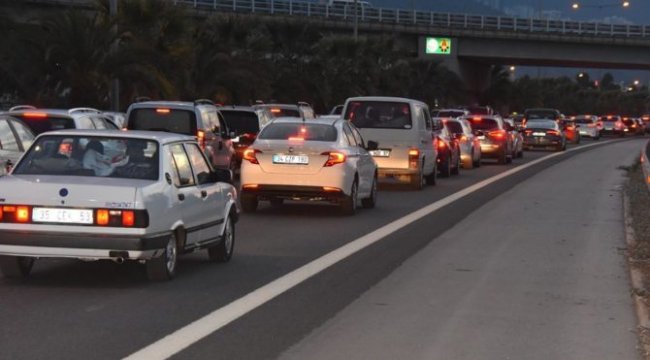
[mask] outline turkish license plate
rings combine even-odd
[[[305,155],[294,155],[280,154],[276,154],[274,155],[273,156],[273,163],[280,164],[297,164],[304,165],[309,163],[309,157]]]
[[[93,224],[93,210],[76,209],[54,208],[38,208],[34,207],[32,211],[32,221],[37,222],[56,223],[79,224]]]
[[[605,127],[605,130],[610,131],[614,129],[610,127]]]
[[[578,132],[582,135],[584,135],[588,134],[587,131],[580,131]]]
[[[542,132],[533,132],[533,134],[531,135],[536,136],[546,136],[546,133]]]
[[[369,152],[371,156],[376,157],[389,157],[390,155],[390,150],[384,149],[379,149],[377,150],[372,150]]]

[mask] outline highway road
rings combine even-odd
[[[163,356],[198,359],[333,358],[595,358],[586,351],[607,350],[605,358],[635,358],[635,326],[626,270],[619,248],[624,248],[619,187],[624,178],[617,166],[631,164],[644,141],[635,140],[588,142],[540,162],[549,152],[531,152],[507,166],[488,164],[450,179],[440,179],[438,185],[419,192],[390,188],[380,192],[378,208],[342,218],[333,207],[307,204],[288,204],[277,210],[264,205],[256,214],[245,214],[237,225],[236,252],[230,264],[210,264],[204,252],[182,257],[177,278],[168,283],[149,283],[137,264],[89,263],[65,260],[38,261],[31,276],[25,281],[0,280],[0,359],[76,359],[153,358]],[[343,246],[361,243],[369,245],[345,257],[339,258],[323,271],[302,267]],[[308,278],[287,287],[287,273]],[[280,278],[242,301],[238,299]],[[572,214],[584,208],[591,217]],[[561,204],[554,212],[548,198]],[[463,190],[466,196],[447,197]],[[223,314],[242,314],[224,320]]]

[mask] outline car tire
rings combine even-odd
[[[504,148],[500,154],[499,153],[498,163],[501,164],[506,164],[507,162],[508,157]]]
[[[447,154],[447,155],[444,160],[440,162],[440,166],[439,173],[440,171],[440,176],[444,178],[449,177],[451,174],[451,163],[450,154]]]
[[[234,223],[230,214],[226,219],[224,227],[224,231],[222,235],[222,241],[217,245],[208,248],[207,250],[210,261],[224,263],[230,261],[231,258],[234,251],[235,237],[235,228]]]
[[[176,272],[178,253],[178,245],[176,232],[172,232],[162,254],[159,257],[150,259],[146,263],[147,277],[152,281],[167,281],[173,278]]]
[[[284,199],[280,198],[272,198],[268,201],[270,201],[271,206],[276,208],[282,206],[284,202]]]
[[[259,202],[257,196],[248,194],[242,194],[241,199],[241,204],[243,212],[250,213],[254,212],[257,210]]]
[[[437,177],[438,173],[437,164],[434,164],[434,167],[431,173],[430,174],[425,176],[426,184],[428,185],[435,186],[437,182]]]
[[[478,159],[473,161],[473,166],[478,168],[479,167],[481,166],[482,160],[480,155]]]
[[[340,205],[341,214],[345,215],[350,216],[355,214],[357,209],[358,185],[356,179],[352,185],[350,195],[344,197]]]
[[[362,206],[367,209],[374,208],[376,205],[377,193],[377,176],[375,176],[373,180],[373,182],[371,186],[371,192],[369,197],[362,199]]]
[[[456,160],[455,163],[456,163],[454,167],[451,170],[451,174],[454,175],[459,175],[460,171],[461,164],[460,157],[460,153],[456,154],[458,155]]]
[[[22,278],[28,276],[33,266],[35,259],[30,257],[8,256],[0,256],[0,270],[5,278]]]

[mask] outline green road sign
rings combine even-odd
[[[451,54],[451,50],[452,42],[450,38],[427,37],[426,40],[425,54],[432,54],[447,55]]]

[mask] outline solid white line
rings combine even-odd
[[[506,177],[542,162],[569,152],[611,142],[610,140],[551,154],[514,168],[475,184],[428,205],[344,245],[281,277],[220,308],[130,355],[126,359],[137,360],[165,359],[174,355],[225,326],[326,269],[404,227],[428,215],[453,202]]]

